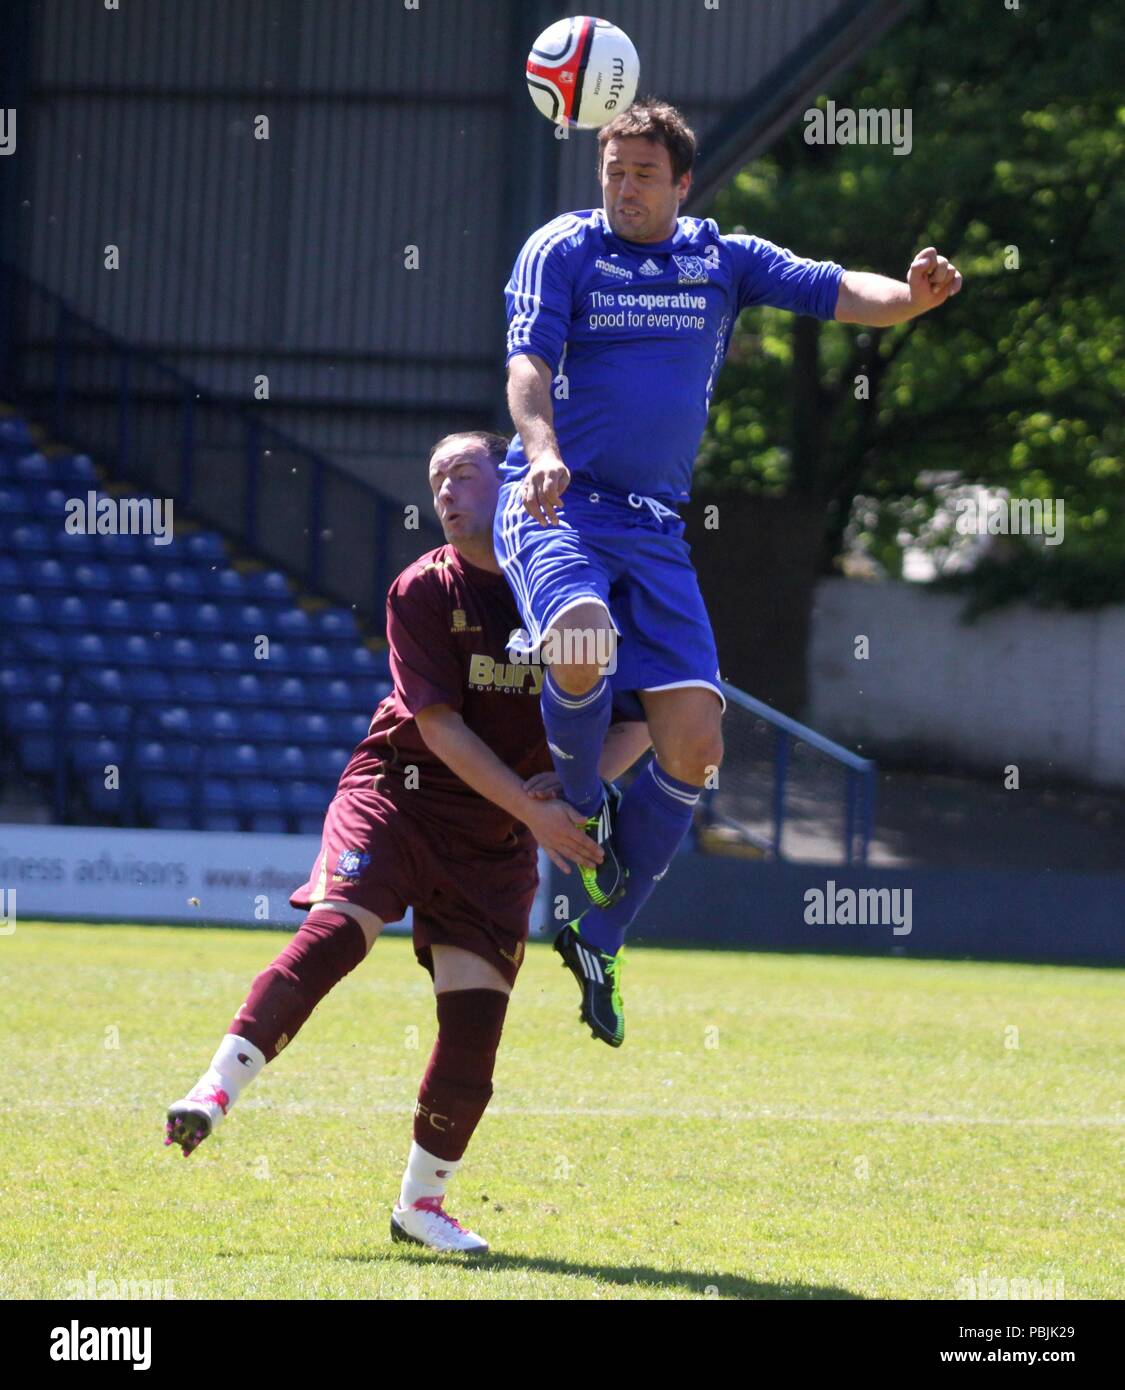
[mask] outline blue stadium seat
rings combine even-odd
[[[199,720],[200,729],[205,740],[244,740],[247,733],[240,713],[217,708],[201,710]]]
[[[0,590],[18,590],[25,587],[24,570],[18,559],[3,553],[0,557]]]
[[[263,746],[261,760],[261,771],[267,776],[275,778],[299,778],[305,776],[307,761],[305,750],[301,746],[277,744]]]
[[[199,635],[216,636],[228,636],[233,629],[224,610],[217,603],[191,601],[180,604],[181,622],[185,630]]]
[[[228,742],[218,742],[205,748],[203,754],[203,768],[207,778],[219,775],[240,776],[257,776],[260,772],[258,748],[253,743],[241,742],[233,746]]]
[[[168,565],[162,572],[163,588],[167,597],[174,599],[201,598],[203,594],[203,579],[197,569],[183,565]]]
[[[83,593],[107,593],[113,588],[113,569],[104,563],[89,561],[81,561],[69,569],[73,587]]]
[[[242,604],[236,608],[231,631],[250,636],[264,635],[269,636],[271,631],[269,618],[265,610],[261,606],[254,604]]]
[[[50,614],[53,626],[85,630],[92,625],[91,607],[84,598],[74,595],[64,595],[50,606]]]
[[[189,637],[177,636],[164,646],[164,659],[168,665],[180,668],[200,668],[206,665],[204,650],[199,642]]]
[[[82,782],[87,803],[91,811],[100,815],[120,817],[127,808],[127,802],[123,797],[120,789],[112,789],[105,786],[104,774],[100,771],[86,775]]]
[[[38,776],[48,774],[54,770],[57,753],[57,742],[53,733],[23,735],[18,742],[18,754],[21,767],[26,773]]]
[[[99,627],[121,631],[131,630],[138,625],[138,611],[131,599],[120,597],[113,597],[103,602],[99,609]]]
[[[286,784],[284,790],[284,803],[289,815],[315,815],[319,809],[322,816],[332,797],[334,788],[320,783],[303,781],[295,781]]]
[[[388,677],[390,673],[389,656],[386,651],[374,652],[365,646],[357,646],[349,650],[349,663],[352,674],[367,675],[374,677]]]
[[[9,666],[0,667],[0,700],[24,700],[32,697],[37,692],[37,683],[31,671],[20,663]],[[0,622],[4,619],[0,610]]]
[[[215,569],[209,569],[202,575],[202,586],[205,593],[212,601],[223,600],[233,602],[246,600],[248,588],[245,577],[241,572],[230,567],[221,566]]]
[[[99,555],[107,559],[124,560],[141,562],[147,559],[144,549],[144,539],[141,535],[127,534],[107,534],[97,536],[97,548]]]
[[[0,626],[33,627],[41,627],[44,621],[44,610],[38,598],[28,593],[5,593],[0,596]]]
[[[386,698],[393,693],[394,687],[393,681],[389,679],[376,681],[373,688],[373,698],[376,704],[380,704]]]
[[[206,831],[233,833],[241,830],[240,817],[236,814],[210,810],[204,807],[200,813],[200,828]]]
[[[201,797],[205,811],[223,813],[229,815],[237,815],[241,808],[239,792],[233,782],[224,778],[203,778],[201,789]]]
[[[341,743],[347,743],[354,747],[364,740],[367,736],[371,716],[360,714],[348,714],[343,716],[337,716],[333,722],[334,739],[338,739]]]
[[[87,672],[93,687],[97,690],[99,698],[103,700],[120,701],[128,699],[130,695],[124,673],[115,667],[100,666]]]
[[[181,630],[181,614],[176,605],[165,599],[140,600],[135,606],[135,610],[137,625],[145,630],[166,635],[179,635]]]
[[[291,730],[290,720],[284,712],[271,708],[252,711],[250,717],[252,731],[256,740],[259,744],[290,739]]]
[[[68,663],[82,665],[93,665],[104,667],[110,657],[105,639],[98,633],[91,632],[77,633],[68,632],[63,634],[63,647]]]
[[[277,615],[275,627],[279,634],[290,640],[307,640],[313,633],[313,623],[308,613],[299,607],[294,607],[280,611]]]
[[[225,673],[219,679],[219,688],[218,699],[225,704],[245,705],[249,706],[265,703],[265,685],[262,678],[253,673]]]
[[[15,456],[34,449],[34,442],[27,421],[18,416],[5,416],[0,419],[0,453],[9,456]]]
[[[38,500],[38,505],[49,519],[64,527],[69,499],[68,490],[55,486],[51,486],[42,491]]]
[[[70,754],[72,764],[79,773],[104,773],[104,769],[109,765],[114,765],[121,769],[124,753],[124,745],[118,741],[106,738],[99,738],[93,741],[77,740],[71,745]]]
[[[21,660],[49,662],[57,664],[62,661],[63,645],[61,635],[49,629],[26,628],[19,631],[18,640],[14,650],[19,652]]]
[[[173,770],[173,765],[168,751],[171,746],[157,739],[146,739],[139,742],[136,747],[136,770],[139,775],[144,776],[153,773],[165,773]]]
[[[279,603],[292,601],[292,593],[288,580],[282,572],[274,570],[252,572],[244,577],[246,590],[257,602],[268,601]]]
[[[128,683],[131,697],[139,704],[166,704],[174,699],[178,702],[183,702],[178,690],[168,675],[161,669],[143,667],[129,672]]]
[[[319,704],[319,701],[314,701],[308,685],[302,678],[295,676],[289,676],[280,682],[274,694],[274,699],[277,704],[291,708],[301,708],[314,703]]]
[[[225,544],[216,532],[204,531],[186,537],[185,551],[193,560],[224,564],[228,559]]]
[[[283,812],[283,803],[281,790],[275,783],[259,778],[248,778],[241,786],[241,797],[244,808],[252,815],[267,813],[277,814]]]
[[[202,736],[202,721],[193,710],[185,706],[171,706],[158,710],[155,723],[166,739],[190,740]]]
[[[274,672],[291,672],[298,673],[302,668],[299,655],[288,644],[270,639],[268,650],[269,654],[267,659],[269,666]]]
[[[341,608],[327,608],[315,616],[315,625],[317,634],[322,641],[358,640],[359,634],[355,618],[350,610]]]
[[[191,790],[189,780],[184,777],[164,775],[155,775],[143,780],[141,791],[141,800],[146,809],[155,812],[165,812],[186,811],[191,805]]]
[[[32,585],[36,591],[69,591],[73,584],[73,570],[55,558],[36,560],[29,567]]]
[[[0,515],[9,523],[18,519],[22,521],[35,518],[34,506],[30,494],[17,483],[0,484]]]
[[[165,644],[158,644],[151,638],[142,634],[131,632],[127,634],[115,635],[112,640],[115,659],[121,664],[133,667],[151,667],[162,663],[163,654],[159,648]]]
[[[57,527],[53,549],[70,564],[83,560],[95,559],[98,551],[98,537],[82,531],[73,532]]]
[[[61,484],[75,486],[84,484],[88,487],[97,485],[96,470],[90,458],[83,454],[78,454],[54,459],[53,477]]]
[[[200,639],[200,644],[205,652],[204,663],[208,668],[223,671],[241,670],[252,662],[252,649],[245,643],[228,640]]]
[[[21,480],[42,481],[51,479],[52,471],[50,463],[44,455],[36,451],[32,451],[18,456],[15,463],[15,476]]]
[[[76,700],[67,705],[65,716],[65,728],[68,739],[79,737],[89,740],[104,738],[122,739],[128,733],[132,714],[131,706],[97,703],[84,700]]]
[[[54,536],[48,532],[43,525],[36,523],[26,523],[13,528],[10,533],[9,542],[11,550],[18,553],[49,555],[54,548]]]
[[[300,835],[319,835],[322,831],[324,816],[321,812],[320,814],[309,814],[298,817],[296,821],[296,833]]]
[[[249,818],[248,828],[254,833],[269,834],[283,834],[288,832],[289,828],[286,817],[280,813],[268,812],[253,813]]]
[[[332,727],[327,717],[320,712],[303,711],[292,715],[289,727],[289,740],[302,745],[315,744],[325,744],[333,740]]]
[[[215,677],[202,670],[183,669],[174,671],[171,678],[172,698],[179,704],[214,704],[219,698],[219,684]]]
[[[13,732],[24,733],[53,730],[55,719],[53,709],[49,703],[41,700],[30,700],[23,704],[15,706],[8,714],[8,723]]]
[[[130,597],[139,597],[155,595],[160,591],[160,582],[152,566],[137,561],[133,561],[124,566],[114,567],[118,576],[114,586]]]
[[[326,646],[319,643],[313,643],[304,647],[302,659],[303,669],[314,675],[326,675],[335,670],[336,664],[332,651]]]
[[[352,747],[334,746],[327,750],[320,761],[318,769],[324,776],[338,779],[348,762],[353,752]]]
[[[356,696],[349,681],[338,678],[320,682],[320,707],[335,710],[356,711],[361,702]]]

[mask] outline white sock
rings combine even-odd
[[[197,1092],[210,1093],[222,1090],[227,1096],[225,1109],[217,1103],[212,1103],[209,1108],[215,1110],[211,1120],[216,1121],[234,1104],[245,1085],[257,1076],[266,1063],[265,1055],[253,1044],[239,1035],[228,1034],[223,1037],[208,1069],[189,1095],[194,1097]]]
[[[456,1172],[461,1162],[446,1160],[431,1155],[413,1140],[400,1192],[399,1207],[405,1209],[424,1197],[440,1198],[444,1196],[447,1182]]]

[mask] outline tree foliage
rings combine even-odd
[[[860,543],[891,574],[900,573],[903,542],[925,534],[941,504],[934,477],[1006,488],[1012,496],[1063,499],[1069,562],[1081,566],[1083,554],[1104,569],[1107,554],[1125,559],[1125,289],[1122,282],[1121,229],[1125,222],[1125,101],[1120,76],[1125,63],[1125,15],[1117,1],[1025,0],[1012,10],[1001,0],[924,0],[832,90],[837,107],[910,109],[913,147],[905,156],[886,146],[809,145],[801,120],[775,149],[743,170],[709,210],[723,229],[746,228],[807,256],[903,278],[915,252],[928,244],[954,259],[966,278],[963,292],[937,311],[888,330],[863,329],[758,309],[742,316],[715,397],[699,465],[702,485],[801,495],[825,512],[824,569],[838,565],[850,516]]]

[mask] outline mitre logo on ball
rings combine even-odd
[[[590,129],[600,128],[635,100],[640,67],[636,49],[626,33],[608,21],[585,15],[554,22],[536,40],[527,59],[526,76],[530,93],[538,110],[558,125]]]

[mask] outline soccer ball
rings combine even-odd
[[[539,35],[528,56],[526,74],[530,94],[539,111],[558,124],[592,130],[601,127],[632,103],[636,94],[640,65],[636,49],[627,35],[611,22],[583,15],[555,22]]]

